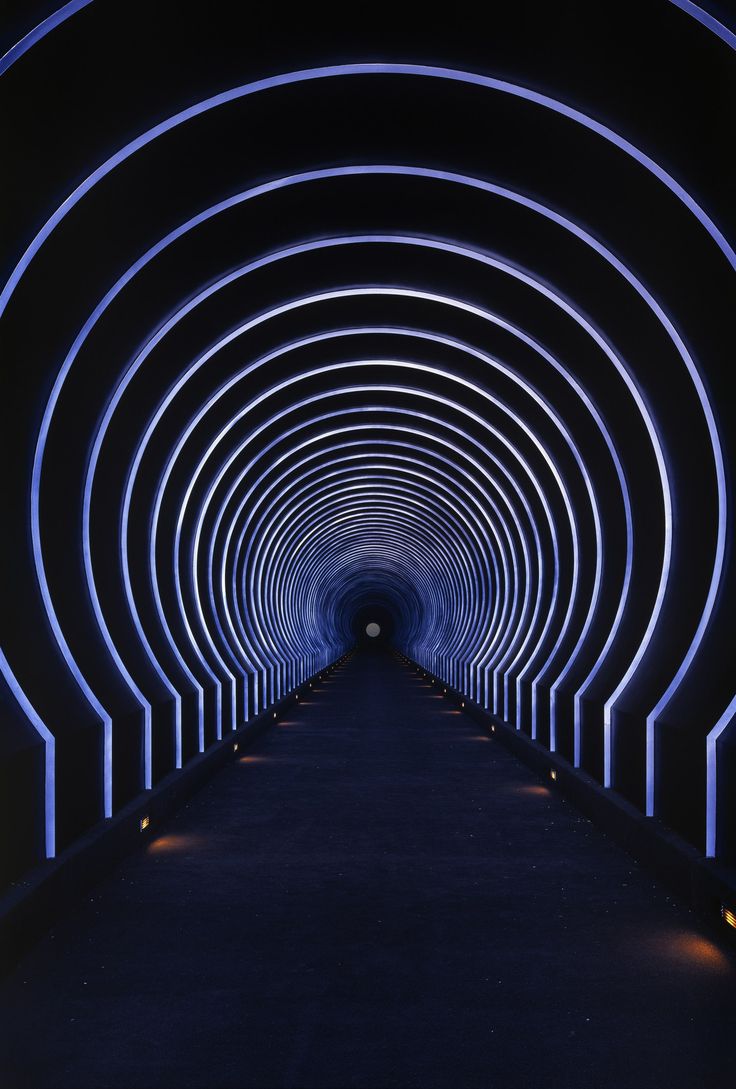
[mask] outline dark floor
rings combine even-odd
[[[22,962],[0,991],[2,1087],[209,1087],[453,1087],[575,1089],[703,1089],[736,1085],[736,959],[627,857],[412,672],[387,655],[358,654],[244,756],[222,772],[138,855],[130,859]]]

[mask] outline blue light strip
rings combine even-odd
[[[299,535],[298,552],[291,560],[302,566],[301,552],[314,533],[325,534],[324,524],[335,507],[338,521],[344,525],[348,511],[381,509],[394,511],[391,527],[398,525],[418,502],[425,513],[438,509],[441,515],[434,522],[428,541],[442,544],[448,571],[457,568],[446,549],[457,550],[459,545],[469,572],[474,565],[483,566],[492,547],[482,523],[482,507],[470,521],[453,501],[453,491],[435,478],[430,487],[425,486],[426,477],[416,470],[405,467],[387,473],[383,461],[363,460],[358,468],[343,467],[328,474],[332,485],[318,487],[303,474],[299,479],[300,487],[287,504],[287,514],[283,515],[275,497],[255,528],[257,542],[252,562],[244,561],[251,569],[249,580],[249,598],[256,601],[262,614],[262,599],[272,581],[279,577],[280,563],[270,558],[284,549],[288,540]],[[461,618],[456,633],[458,647],[464,646],[463,631],[479,622],[485,609],[485,595],[482,580],[475,577],[467,586],[457,613]],[[319,543],[316,552],[322,563],[325,546],[332,547],[335,539],[334,532],[328,532],[326,541]],[[372,540],[368,531],[370,520],[364,516],[358,526],[363,542]],[[416,533],[407,537],[404,543],[408,552]],[[428,522],[420,518],[417,524],[423,533]],[[388,501],[397,494],[402,497],[399,505]],[[448,533],[443,521],[455,527],[455,533]],[[434,574],[439,579],[444,569],[442,564]],[[368,498],[374,502],[372,507],[365,505]]]
[[[719,21],[711,14],[690,0],[670,0],[674,5],[695,19],[726,43],[732,50],[736,50],[736,34]]]
[[[347,438],[348,433],[345,427],[318,434],[294,447],[270,464],[269,469],[276,470],[279,463],[319,441],[321,447],[296,463],[300,467],[308,461],[341,451],[360,449],[374,449],[375,441],[371,443],[368,437],[357,440]],[[424,473],[431,473],[427,457],[439,458],[445,466],[455,469],[467,482],[474,479],[461,465],[434,451],[430,452],[426,444],[429,436],[417,430],[383,423],[381,430],[391,429],[402,435],[422,436],[426,443],[420,447],[416,442],[403,442],[383,439],[381,443],[382,457],[397,450],[409,451],[414,464],[422,464]],[[467,461],[484,476],[486,482],[499,492],[511,515],[522,545],[526,572],[525,591],[528,598],[530,582],[530,565],[529,550],[521,525],[507,494],[482,468],[476,460],[470,458],[456,446],[440,439],[445,448],[453,451],[460,461]],[[244,494],[231,518],[223,559],[224,563],[227,553],[228,543],[231,539],[235,525],[244,509],[248,508],[248,519],[252,518],[254,509],[250,498],[266,474],[262,473],[258,479]],[[239,493],[244,474],[240,473],[231,487],[226,498],[221,505],[211,535],[209,565],[212,572],[215,539],[222,521],[225,508],[232,497]],[[285,476],[280,473],[261,494],[261,501],[270,493],[278,489],[279,497],[283,496]],[[486,494],[486,500],[498,517],[507,527],[504,531],[509,542],[511,537],[506,520],[491,497]],[[487,642],[496,626],[499,603],[496,599],[488,629]],[[341,445],[324,447],[322,440],[342,437]],[[489,547],[496,583],[498,583],[498,569],[494,551]],[[352,425],[350,433],[363,431],[370,433],[372,429],[367,425]],[[263,449],[258,457],[266,458],[274,442]],[[245,526],[240,532],[238,552],[245,533]],[[357,455],[349,454],[347,460],[357,460]],[[491,523],[491,528],[499,544],[498,536]],[[493,573],[489,570],[488,577],[493,582]],[[288,472],[296,472],[293,464]],[[211,575],[210,584],[211,595],[213,589]],[[224,586],[224,568],[221,581]],[[476,480],[476,486],[481,487],[480,482]],[[435,435],[433,442],[439,441]],[[251,460],[248,467],[254,465]],[[451,478],[445,473],[446,479]]]
[[[653,298],[623,265],[597,242],[578,228],[561,217],[537,204],[510,192],[473,179],[462,179],[468,184],[473,184],[480,188],[484,188],[516,200],[564,225],[594,248],[621,272],[653,309],[673,340],[691,373],[694,369],[694,364],[685,350],[684,345]],[[87,324],[90,328],[102,311],[127,280],[129,274],[143,263],[150,260],[152,256],[185,230],[190,229],[191,225],[222,209],[225,205],[229,206],[237,200],[247,198],[286,183],[289,183],[297,179],[288,179],[284,182],[270,183],[240,195],[209,210],[171,234],[160,244],[148,252],[141,261],[121,279],[113,290],[96,310]],[[441,177],[445,180],[460,180],[463,176],[447,174],[443,172],[415,171],[411,168],[395,168],[377,167],[375,168],[346,168],[350,172],[367,172],[400,171],[415,172],[423,176],[436,176]],[[610,786],[610,708],[606,715],[606,783]],[[69,366],[84,338],[90,329],[85,328],[75,344],[65,365],[65,369]],[[325,176],[331,174],[339,173],[339,171],[322,171],[300,176],[299,180]],[[576,718],[579,718],[580,692],[576,701]],[[114,403],[108,409],[110,417],[114,409]],[[122,386],[116,396],[122,396]],[[615,632],[615,628],[611,634],[611,643]],[[623,604],[620,611],[623,613]]]
[[[707,768],[706,791],[706,857],[716,857],[717,851],[718,816],[717,808],[718,804],[717,778],[718,762],[717,743],[719,739],[736,722],[736,696],[735,694],[728,706],[712,730],[708,733],[706,741]]]
[[[520,97],[535,104],[541,105],[583,125],[614,144],[621,150],[630,155],[668,187],[700,221],[734,268],[736,267],[732,251],[718,230],[697,203],[664,171],[630,144],[602,126],[573,109],[529,90],[488,77],[414,65],[336,65],[334,68],[316,69],[310,72],[292,73],[234,89],[196,105],[157,126],[119,151],[82,184],[50,219],[23,256],[0,298],[0,310],[6,305],[26,267],[45,240],[73,206],[107,173],[153,139],[184,121],[203,113],[204,111],[254,92],[331,76],[388,73],[393,75],[433,76],[472,84]],[[654,607],[645,632],[633,660],[605,705],[605,785],[611,785],[611,716],[616,702],[633,679],[658,623],[668,585],[672,536],[671,498],[665,463],[655,425],[625,365],[615,355],[605,338],[564,300],[527,275],[486,256],[448,242],[393,236],[360,236],[347,239],[319,240],[317,243],[293,247],[247,266],[246,270],[237,270],[236,275],[244,275],[246,271],[264,266],[270,261],[330,245],[356,244],[361,242],[390,242],[394,244],[423,245],[479,260],[524,282],[531,289],[540,291],[583,327],[622,376],[648,430],[652,448],[659,468],[665,519],[662,570]],[[671,339],[690,374],[705,418],[714,458],[715,477],[718,491],[719,517],[711,580],[702,613],[685,658],[647,718],[647,801],[646,812],[651,816],[655,811],[655,725],[673,699],[701,645],[712,617],[724,567],[728,500],[726,498],[724,463],[715,420],[701,378],[677,331],[650,294],[598,243],[595,247],[636,289],[653,311]],[[59,373],[43,419],[35,455],[31,493],[31,534],[40,590],[55,639],[73,677],[75,678],[86,698],[102,720],[104,737],[104,815],[109,816],[112,811],[112,720],[86,678],[82,674],[63,633],[53,606],[52,595],[45,574],[41,533],[40,487],[45,446],[52,418],[68,370],[92,327],[121,288],[125,278],[106,297],[87,322]],[[107,626],[96,589],[89,541],[89,513],[96,465],[109,422],[118,403],[136,370],[131,368],[120,385],[97,433],[90,462],[90,470],[85,483],[84,520],[84,566],[94,612],[107,646],[118,670],[145,711],[145,786],[151,786],[151,707],[117,650]],[[174,543],[174,582],[180,611],[194,653],[204,671],[220,691],[221,680],[208,662],[188,618],[186,602],[180,580],[180,541],[189,500],[198,476],[193,476],[179,513],[176,538]],[[577,592],[577,548],[579,539],[575,510],[567,497],[565,483],[557,475],[553,461],[542,446],[539,446],[562,493],[571,527],[571,543],[573,548],[573,590],[568,603],[568,611],[556,642],[542,669],[534,673],[533,690],[562,645],[573,613],[575,594]],[[601,565],[603,561],[601,531],[592,480],[588,477],[581,458],[577,459],[588,489],[599,547],[595,580],[596,589],[590,604],[587,617],[571,657],[569,657],[551,687],[554,693],[570,672],[590,630],[600,588]],[[123,551],[126,591],[136,627],[149,659],[168,689],[177,700],[178,739],[178,766],[181,762],[181,709],[179,691],[160,665],[148,640],[147,640],[134,603],[134,593],[127,569],[127,521],[125,519],[121,547]],[[622,617],[631,577],[631,552],[628,557],[624,586],[612,630],[599,660],[575,694],[575,763],[580,763],[580,700],[592,682],[613,642]],[[200,702],[200,747],[204,746],[203,699],[204,687],[187,664],[185,656],[177,648],[176,641],[165,623],[164,609],[156,582],[155,531],[151,543],[151,550],[148,558],[153,580],[155,597],[162,628],[183,671],[198,689]],[[708,801],[708,843],[715,842],[716,761],[717,761],[716,740],[729,725],[727,710],[707,737]],[[50,837],[48,836],[48,783],[50,778],[48,767],[49,739],[53,738],[41,721],[35,722],[27,708],[35,715],[29,700],[26,698],[5,657],[0,660],[0,666],[17,700],[45,742],[47,752],[47,845]],[[443,180],[458,180],[458,176],[443,175],[442,172],[428,172],[408,168],[348,168],[356,173],[406,172],[417,176],[440,176]],[[517,628],[508,633],[508,637],[498,648],[505,657],[495,659],[498,670],[509,668],[509,656],[513,647]],[[601,416],[595,416],[603,435],[608,437],[609,449],[618,470],[623,493],[627,497],[627,493],[620,461]],[[444,373],[404,361],[366,360],[361,366],[402,366],[426,371],[425,373]],[[126,519],[138,466],[148,439],[136,451],[135,469],[129,475],[129,487],[126,489]],[[235,715],[234,691],[237,677],[231,673],[212,640],[210,648],[218,659],[218,665],[232,678],[232,714]],[[505,191],[503,194],[561,223],[563,220],[533,203]],[[168,323],[158,338],[153,338],[135,366],[136,369],[173,324]],[[297,179],[288,179],[257,188],[260,193],[295,183]],[[348,364],[339,364],[304,373],[308,378],[324,374]],[[173,239],[174,233],[137,264],[138,269]],[[707,15],[694,5],[672,0],[698,19],[696,12]],[[275,391],[283,389],[296,380],[274,387],[250,404],[258,404]],[[443,340],[418,331],[402,330],[401,335]],[[146,435],[150,435],[171,401],[160,407],[153,426]],[[470,347],[445,337],[444,343],[473,352]],[[161,500],[169,477],[164,473],[157,493]],[[318,176],[336,176],[338,171],[312,172],[310,181]],[[554,748],[554,696],[551,696],[552,738],[551,745]],[[502,191],[485,183],[471,182],[478,187],[501,193]],[[631,510],[627,507],[627,532],[631,541]],[[173,398],[193,371],[190,370],[170,396]],[[326,338],[334,334],[323,334],[321,337],[294,343],[298,345]],[[475,395],[486,396],[479,388],[467,383]],[[370,389],[383,388],[393,393],[403,387],[365,387]],[[525,615],[530,599],[527,585],[527,598],[520,616]],[[199,528],[196,535],[195,558],[199,554]],[[83,4],[67,5],[61,12],[81,7]],[[196,218],[201,222],[214,212],[211,210]],[[717,34],[720,26],[715,19],[710,27]],[[578,237],[584,237],[580,229],[568,226]],[[221,731],[221,708],[218,712],[218,736]],[[176,315],[175,321],[189,311],[186,307]],[[568,432],[564,432],[568,444],[575,449]],[[504,691],[504,709],[508,703],[508,691]],[[212,292],[203,293],[192,306]],[[353,332],[343,330],[336,335],[344,336]],[[515,615],[516,605],[511,606],[509,615]],[[256,194],[254,189],[248,195],[240,195],[243,199]],[[223,285],[224,280],[211,289],[213,292]],[[174,461],[184,444],[177,446]],[[442,654],[439,644],[432,653]],[[196,571],[194,571],[194,586],[198,589]],[[483,663],[487,671],[493,659]],[[494,698],[496,693],[496,674],[493,682]],[[531,432],[525,432],[533,441],[537,441]],[[207,503],[214,493],[214,488],[208,494]],[[543,637],[535,649],[543,647]],[[39,727],[39,723],[48,734],[47,738]],[[298,409],[308,402],[297,402]],[[264,319],[256,319],[250,327]],[[586,406],[593,412],[592,402]],[[307,180],[307,174],[297,180]],[[178,238],[187,226],[179,230]],[[392,334],[397,334],[397,330],[391,329]],[[528,665],[535,657],[528,658]],[[56,16],[45,22],[51,23]],[[161,504],[156,509],[156,518]],[[208,631],[203,617],[203,626]],[[520,677],[517,677],[517,692]],[[216,207],[221,210],[225,204]],[[700,19],[709,25],[706,19]],[[517,714],[518,714],[518,699],[517,699]]]
[[[231,499],[238,494],[248,472],[255,463],[253,458],[232,484],[221,506],[212,534],[212,548],[222,520],[224,511]],[[227,556],[235,525],[243,510],[250,505],[253,492],[256,485],[252,485],[242,497],[238,506],[231,518],[223,551],[223,564],[227,564]],[[314,422],[322,423],[334,420],[343,413],[336,411],[326,415],[322,414],[283,433],[285,438],[297,433]],[[495,464],[505,473],[510,483],[526,506],[527,511],[538,541],[538,535],[534,521],[523,493],[514,479],[492,455],[490,455]],[[400,425],[383,423],[382,428],[392,430],[402,434],[409,434],[425,437],[426,431],[420,431],[417,427],[407,428],[406,424]],[[228,624],[234,635],[234,628],[229,606],[225,580],[224,566],[221,581],[221,594]],[[263,448],[255,460],[271,457],[271,451],[279,440],[274,440]],[[444,430],[449,429],[459,435],[460,433],[445,421],[433,420],[434,424],[441,426]],[[326,435],[331,438],[341,434],[345,437],[345,424],[341,428],[328,431]],[[408,414],[412,420],[417,419],[426,424],[430,418],[415,412]],[[370,425],[358,425],[353,424],[350,431],[371,431]],[[245,532],[243,528],[237,543],[236,552],[239,552]],[[276,426],[275,418],[271,418],[267,423],[268,430],[274,430]],[[489,456],[476,440],[472,440],[479,452]],[[445,440],[440,440],[446,447],[458,450],[457,446],[451,445]],[[394,414],[400,410],[383,408],[384,413]],[[495,623],[496,613],[495,610],[489,627],[493,630]],[[297,449],[303,449],[309,443],[301,443]],[[276,468],[280,459],[271,463]],[[210,556],[210,570],[212,567],[212,550]],[[307,441],[317,441],[321,435]],[[436,436],[432,436],[434,442],[438,441]],[[282,412],[281,419],[286,414]],[[495,609],[499,608],[497,601]]]
[[[538,492],[540,499],[547,512],[551,531],[554,537],[554,527],[549,510],[546,506],[546,500],[543,492],[534,480],[535,487]],[[469,413],[465,410],[456,405],[455,407],[479,423],[488,430],[488,424],[478,416]],[[334,393],[330,392],[309,399],[312,403],[325,398],[334,401]],[[411,395],[415,398],[419,396],[429,397],[430,396],[422,391],[416,391]],[[377,391],[375,386],[364,387],[364,391],[374,394]],[[511,449],[503,436],[500,436],[501,441],[505,443],[507,449]],[[262,426],[273,426],[273,421],[268,421],[268,424]],[[253,433],[251,433],[251,438],[245,442],[252,441]]]
[[[523,273],[518,273],[517,270],[513,270],[516,275],[522,277],[525,281],[531,278],[526,278]],[[490,258],[484,258],[490,265],[492,261],[494,265],[495,264],[500,264],[500,262],[496,262]],[[447,248],[451,249],[451,253],[462,247],[447,246]],[[157,339],[160,339],[166,330],[165,329],[160,331],[157,335]],[[195,305],[197,301],[193,301],[189,303],[187,309]],[[200,692],[200,706],[203,706],[203,697]],[[147,348],[146,353],[150,352],[150,344]],[[171,325],[175,319],[171,319],[168,325]],[[214,287],[210,287],[208,293],[214,289]],[[182,384],[187,376],[181,380],[180,384]],[[257,263],[259,266],[262,264],[262,260]],[[543,288],[544,293],[546,294],[549,292]],[[196,683],[195,679],[192,675],[192,680]],[[373,241],[373,236],[370,236],[370,240]],[[395,238],[391,238],[391,241],[396,241]],[[200,736],[205,736],[202,734],[200,728]],[[299,249],[303,249],[305,247],[298,247]],[[341,243],[344,243],[344,240],[340,240]],[[385,239],[381,241],[389,241]],[[416,240],[412,240],[412,241],[416,243]],[[179,661],[183,661],[181,657]],[[409,241],[407,240],[399,240],[402,241]],[[426,240],[422,240],[423,243]],[[480,259],[483,259],[482,255]],[[568,307],[562,307],[568,309]],[[297,248],[296,246],[292,248]]]
[[[658,610],[661,606],[666,584],[666,578],[669,567],[669,559],[668,542],[671,537],[671,518],[667,518],[669,490],[667,485],[663,459],[652,420],[645,411],[643,402],[636,392],[632,381],[626,370],[600,335],[595,332],[588,322],[579,315],[567,304],[543,285],[529,277],[525,274],[493,258],[448,243],[442,244],[436,243],[432,240],[416,239],[409,240],[400,236],[360,236],[354,239],[348,239],[330,240],[336,244],[342,244],[361,241],[392,241],[402,243],[412,241],[416,244],[425,245],[432,247],[439,246],[451,252],[460,252],[466,256],[474,255],[476,259],[500,269],[514,276],[543,293],[547,297],[558,304],[567,313],[584,326],[612,361],[626,382],[627,386],[634,394],[637,405],[642,413],[647,429],[654,441],[655,449],[658,454],[658,463],[663,481],[663,492],[666,498],[665,503],[665,522],[667,533],[665,545],[665,559],[654,620],[640,648],[639,656],[630,669],[629,675],[622,681],[619,691],[622,691],[634,671],[635,666],[642,657],[655,626]],[[172,317],[164,328],[157,335],[157,339],[163,336],[166,331],[186,313],[203,299],[224,284],[221,280],[218,284],[211,285],[198,296],[191,300],[184,309]],[[196,364],[195,368],[202,365],[218,350],[237,336],[250,329],[262,319],[258,318],[235,331],[221,341]],[[242,275],[256,267],[262,267],[263,258],[224,278],[224,282],[230,282],[236,275]],[[291,255],[295,252],[304,252],[304,246],[291,248],[276,255],[272,255],[267,261]],[[191,369],[182,378],[177,389],[181,387],[189,376]],[[325,243],[318,242],[309,244],[309,248],[315,248]],[[610,717],[606,721],[610,737]],[[623,605],[621,605],[619,615],[623,615]],[[630,560],[627,558],[627,571],[628,573]],[[279,309],[268,314],[283,312]],[[610,739],[606,749],[610,752]],[[613,446],[609,440],[609,450]]]
[[[182,124],[212,109],[260,92],[317,80],[342,76],[401,75],[440,79],[463,83],[510,95],[540,106],[575,122],[609,142],[641,165],[668,188],[698,220],[736,271],[736,253],[716,225],[688,192],[669,174],[646,154],[611,129],[567,104],[522,86],[481,74],[433,66],[383,62],[335,65],[277,75],[227,90],[188,107],[144,132],[109,157],[70,194],[39,231],[16,266],[0,296],[0,317],[25,270],[45,241],[76,204],[100,181],[124,161],[154,140]]]
[[[9,688],[24,714],[42,740],[44,747],[44,836],[45,858],[55,858],[56,848],[55,787],[55,738],[26,696],[23,690],[16,680],[6,656],[0,647],[0,666]]]
[[[569,520],[574,559],[573,574],[573,587],[562,631],[567,631],[577,591],[577,536],[574,512],[565,486],[545,448],[521,419],[492,395],[460,377],[424,365],[403,360],[365,360],[359,364],[364,367],[403,367],[409,371],[437,375],[470,391],[506,413],[532,442],[545,462],[560,491]],[[251,400],[247,406],[239,411],[210,445],[192,476],[186,495],[190,495],[195,481],[202,471],[202,467],[224,436],[238,420],[269,397],[273,396],[292,385],[296,378],[274,385],[268,392],[260,394]],[[297,379],[304,380],[351,368],[356,364],[352,362],[334,364],[300,374]],[[215,491],[237,455],[231,454],[225,462],[210,486],[210,495]],[[219,389],[216,399],[236,381],[252,373],[253,364]],[[182,447],[181,440],[163,476],[167,479],[173,468],[173,461]],[[495,428],[490,428],[495,437],[508,446],[508,441]],[[194,417],[197,422],[211,406],[212,400]],[[327,334],[307,339],[300,343],[322,341]],[[418,395],[421,391],[411,388],[412,397]],[[186,430],[191,432],[196,425],[193,421]],[[181,595],[178,591],[180,608],[184,608]],[[175,551],[174,564],[178,566],[178,553]],[[156,580],[156,572],[151,571],[152,580]],[[155,507],[160,510],[160,496]],[[561,641],[561,637],[555,645],[555,652]],[[154,519],[152,537],[156,532]],[[276,353],[270,353],[268,358],[274,358]],[[192,630],[187,621],[187,631]],[[186,497],[181,510],[186,504]]]
[[[93,0],[70,0],[68,2],[30,31],[0,58],[0,76],[15,63],[31,48],[41,40],[49,33],[64,22],[72,15],[88,5]]]
[[[239,504],[237,510],[231,520],[229,532],[229,537],[232,533],[236,522],[242,512],[247,508],[248,514],[246,524],[240,532],[238,552],[246,530],[248,521],[252,520],[256,513],[257,507],[249,498],[265,474],[262,474],[258,482],[250,488]],[[258,500],[258,504],[264,502],[270,493],[274,492],[278,489],[277,495],[281,503],[285,503],[284,496],[285,478],[281,474],[277,479],[270,484],[261,494]],[[312,461],[317,457],[325,455],[324,454],[346,449],[353,449],[360,446],[366,446],[366,439],[361,442],[346,442],[341,446],[335,446],[321,449],[317,454],[313,453],[305,460]],[[413,444],[405,444],[394,443],[393,445],[405,449],[410,449],[415,455],[420,449]],[[345,460],[354,461],[358,459],[358,455],[351,454],[340,460],[345,461]],[[430,472],[426,462],[417,461],[415,457],[411,463],[424,465],[425,471]],[[218,514],[218,525],[221,521],[223,507]],[[299,469],[306,463],[303,460],[296,464]],[[486,543],[488,546],[488,550],[493,556],[493,552],[486,537]],[[216,528],[213,532],[213,538],[217,531]],[[331,473],[329,477],[334,477],[335,473]],[[386,443],[382,443],[382,448],[386,446]],[[212,578],[212,574],[210,569],[210,581]],[[293,466],[291,472],[296,471]],[[304,479],[303,474],[299,479]],[[338,464],[333,460],[332,464]],[[239,566],[236,559],[236,567]],[[377,456],[374,452],[373,457]],[[312,469],[308,470],[311,474]],[[305,491],[302,487],[301,492]],[[485,553],[483,557],[485,560]]]
[[[590,497],[596,528],[597,563],[594,589],[585,626],[575,652],[577,654],[584,640],[591,623],[599,593],[602,558],[600,530],[600,520],[593,492],[592,483],[570,436],[559,420],[543,401],[528,386],[523,385],[524,390],[548,416],[563,436],[579,466]],[[518,377],[498,362],[468,345],[455,340],[421,332],[377,327],[363,328],[338,330],[299,341],[287,347],[298,347],[331,338],[375,332],[393,332],[397,335],[411,336],[444,344],[463,350],[497,369],[519,384]],[[552,686],[553,697],[560,680],[571,667],[574,658],[570,658],[560,678]],[[548,662],[552,660],[559,644],[564,637],[566,629],[564,625],[558,642],[548,658]],[[279,349],[277,353],[270,353],[266,361],[271,361],[285,349]],[[577,549],[577,534],[573,528],[572,535],[574,548]],[[575,605],[574,594],[570,604],[570,613]],[[211,489],[218,487],[219,477]],[[568,510],[572,511],[571,505],[567,503]],[[518,422],[518,418],[512,413],[512,417]]]

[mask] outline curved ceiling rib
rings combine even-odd
[[[573,105],[563,80],[537,80],[533,69],[485,71],[472,50],[367,60],[358,48],[338,54],[309,42],[264,74],[253,59],[238,62],[241,79],[198,79],[189,95],[173,84],[155,110],[130,91],[136,110],[111,141],[81,127],[41,203],[26,213],[28,229],[0,293],[0,337],[16,377],[7,441],[10,583],[0,659],[8,724],[1,745],[29,831],[10,849],[10,876],[55,852],[285,696],[348,650],[372,604],[401,651],[502,719],[726,862],[734,859],[734,697],[725,642],[734,578],[731,557],[733,435],[722,390],[735,254],[722,187],[708,192],[681,171],[668,126],[633,125],[622,88],[609,73],[606,92],[623,107],[605,112],[595,85]],[[74,3],[60,9],[4,56],[0,69],[21,88],[38,85],[60,39],[84,55],[101,19],[98,4]],[[727,30],[693,5],[672,0],[652,21],[671,35],[674,65],[688,51],[691,22],[719,73],[732,61]],[[141,88],[154,76],[141,52]],[[130,25],[124,5],[105,17]]]

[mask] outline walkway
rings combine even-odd
[[[736,957],[606,839],[474,724],[393,657],[368,653],[356,655],[245,755],[216,776],[144,851],[129,860],[31,953],[0,991],[0,1085],[14,1089],[302,1087],[537,1089],[727,1089],[736,1074]]]

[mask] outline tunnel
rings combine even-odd
[[[109,883],[128,866],[140,885],[212,837],[234,836],[244,882],[276,912],[280,844],[319,815],[322,845],[292,847],[329,881],[343,863],[365,893],[334,914],[320,897],[314,948],[341,949],[357,978],[377,981],[360,1022],[349,990],[324,1015],[336,1037],[310,1026],[310,998],[299,1005],[283,1068],[265,1057],[278,1012],[256,1032],[261,1049],[248,1066],[248,1037],[216,1074],[202,1051],[187,1065],[137,1066],[103,1023],[104,1054],[85,1042],[71,1060],[58,1033],[32,1062],[10,1050],[0,1066],[16,1085],[273,1085],[726,1086],[733,1067],[733,936],[736,926],[736,730],[733,528],[734,115],[736,20],[726,4],[678,1],[492,5],[474,12],[378,5],[344,18],[316,10],[132,0],[31,1],[3,16],[0,69],[5,157],[0,348],[3,360],[4,606],[0,613],[1,922],[11,951],[4,994],[22,1043],[41,1009],[56,1023],[54,971],[74,972],[101,923],[74,905],[98,897],[124,930],[141,905],[119,915]],[[441,899],[436,873],[472,839],[526,860],[517,898],[554,921],[566,891],[540,893],[531,869],[571,875],[578,934],[591,914],[644,919],[631,945],[651,968],[661,948],[640,933],[662,929],[676,995],[689,991],[688,1028],[661,1012],[641,1062],[600,1059],[623,1029],[615,1018],[595,1045],[581,1042],[596,975],[590,953],[578,1030],[531,1015],[540,1037],[528,1054],[509,1011],[497,1067],[475,1030],[458,1060],[466,1021],[409,997],[403,1049],[388,984],[424,915],[418,906],[389,947],[354,955],[341,927],[376,900],[357,930],[372,932],[404,902],[384,867],[400,836],[408,874],[434,842],[438,859],[415,877]],[[222,847],[168,898],[229,887],[234,860]],[[458,1007],[498,1011],[469,986],[471,955],[436,970]],[[166,978],[165,930],[153,907],[148,951],[120,953]],[[547,949],[530,921],[517,955],[531,995]],[[260,956],[258,915],[235,930],[244,962]],[[468,942],[486,929],[465,885]],[[67,961],[48,959],[55,934],[66,934]],[[604,937],[597,956],[613,961],[622,947]],[[489,881],[502,854],[489,854],[478,882]],[[17,1007],[21,975],[36,997]],[[308,927],[311,899],[288,927]],[[372,1023],[378,1052],[358,1046]],[[180,1039],[167,1021],[163,1054]],[[373,862],[358,874],[363,840]]]

